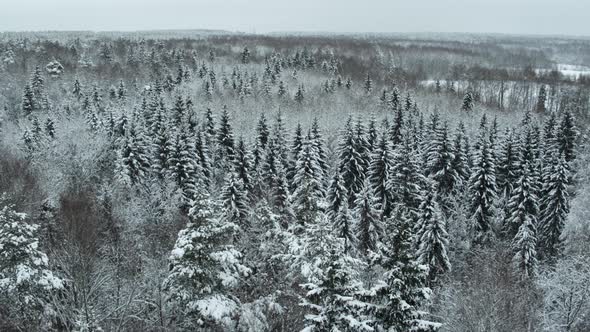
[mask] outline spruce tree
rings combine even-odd
[[[463,102],[461,109],[464,111],[469,112],[473,110],[474,103],[472,91],[469,91],[464,95]]]
[[[248,212],[248,203],[247,194],[239,177],[235,172],[229,172],[226,178],[224,187],[223,188],[221,196],[223,210],[222,211],[222,217],[225,222],[237,225],[242,231],[246,231],[249,227]]]
[[[429,175],[436,183],[436,189],[443,195],[448,195],[456,186],[460,181],[459,175],[453,165],[453,161],[455,157],[452,145],[448,138],[448,130],[446,122],[442,126],[438,127],[435,133],[428,152],[429,169],[428,170]]]
[[[147,145],[141,132],[137,133],[130,132],[121,138],[121,146],[117,153],[116,176],[121,183],[127,186],[131,186],[140,183],[144,183],[150,168],[150,159]]]
[[[336,218],[340,210],[343,205],[348,199],[348,195],[347,190],[344,185],[344,181],[340,172],[336,171],[333,176],[329,184],[327,194],[327,218],[333,223],[335,223]]]
[[[293,208],[296,214],[297,219],[301,225],[305,225],[315,220],[322,201],[324,197],[324,193],[322,187],[322,181],[320,177],[322,172],[320,167],[317,163],[317,152],[313,145],[309,140],[305,140],[303,143],[297,159],[293,181]]]
[[[349,196],[349,205],[354,205],[355,196],[360,190],[362,188],[366,173],[367,162],[365,152],[366,143],[361,140],[362,136],[355,132],[352,126],[352,118],[350,117],[341,136],[341,140],[339,144],[339,170],[342,174]]]
[[[24,89],[22,100],[22,107],[23,115],[26,117],[30,115],[31,115],[35,108],[35,99],[33,91],[30,85],[27,84]]]
[[[378,210],[375,208],[376,202],[369,182],[365,181],[363,188],[357,197],[355,204],[356,208],[354,212],[355,219],[357,220],[356,235],[358,242],[358,248],[361,253],[368,254],[371,252],[376,252],[383,233],[383,226],[381,222]]]
[[[537,191],[535,187],[535,180],[530,167],[527,161],[525,161],[521,168],[519,179],[517,181],[507,206],[507,214],[504,226],[504,231],[510,238],[516,235],[520,228],[525,222],[529,221],[534,225],[536,225],[539,211],[538,210],[538,202]]]
[[[561,243],[561,235],[569,210],[569,193],[568,195],[570,177],[568,164],[562,156],[554,153],[552,158],[557,159],[553,161],[552,165],[547,166],[548,175],[544,176],[545,182],[542,190],[541,199],[541,206],[543,207],[540,213],[538,243],[542,249],[544,254],[550,257],[554,257],[558,254]]]
[[[374,301],[375,306],[373,311],[375,326],[378,331],[436,331],[441,325],[424,319],[425,313],[421,307],[429,301],[432,292],[426,285],[427,271],[425,267],[417,262],[414,252],[412,243],[414,236],[410,222],[410,218],[401,210],[397,210],[387,232],[389,234],[382,248],[382,254],[374,259],[385,271],[382,282],[377,284],[374,289]]]
[[[190,204],[189,221],[184,229],[180,231],[174,247],[169,258],[170,264],[169,273],[163,284],[164,291],[168,294],[171,303],[182,313],[179,317],[181,326],[187,329],[227,329],[229,318],[234,316],[239,311],[240,303],[238,298],[232,294],[232,289],[238,286],[241,279],[250,274],[251,270],[242,263],[242,255],[231,243],[232,236],[238,230],[238,226],[226,220],[222,220],[213,214],[216,206],[202,190]]]
[[[492,224],[494,220],[494,207],[497,196],[496,175],[496,171],[489,141],[484,136],[480,138],[479,148],[476,152],[472,173],[469,182],[469,191],[471,195],[470,209],[469,209],[475,233],[475,242],[481,244],[487,242],[493,234],[492,231]]]
[[[449,271],[451,267],[447,252],[447,248],[449,245],[449,236],[446,229],[446,222],[437,202],[436,183],[430,183],[428,190],[423,192],[419,211],[417,226],[418,231],[416,238],[417,256],[419,263],[429,266],[429,276],[431,281],[434,281],[438,275]]]
[[[557,141],[559,148],[559,153],[563,154],[566,161],[570,162],[576,158],[575,144],[577,137],[579,133],[575,125],[575,119],[571,111],[566,111],[563,115],[562,120],[558,129]]]
[[[388,189],[388,182],[392,176],[393,162],[394,155],[387,137],[387,133],[383,132],[380,139],[373,152],[369,169],[369,178],[372,190],[374,194],[376,208],[379,209],[382,216],[389,216],[392,206],[392,200],[391,193]]]
[[[512,248],[514,252],[513,263],[515,270],[522,280],[535,276],[538,263],[537,258],[536,245],[537,245],[535,221],[531,217],[531,215],[526,215],[519,227],[516,235],[512,243]]]

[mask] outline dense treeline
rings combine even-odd
[[[216,37],[200,49],[196,40],[74,40],[66,42],[39,41],[34,50],[19,41],[8,41],[14,62],[6,61],[7,87],[18,86],[18,101],[13,91],[1,94],[6,103],[2,126],[0,238],[0,326],[2,330],[100,330],[307,331],[445,331],[568,330],[584,330],[589,309],[584,296],[590,275],[584,250],[589,227],[584,223],[587,180],[584,124],[575,118],[585,117],[589,98],[566,99],[554,106],[543,83],[530,96],[530,106],[516,114],[484,107],[475,82],[457,92],[458,86],[437,82],[432,90],[415,90],[377,63],[358,76],[344,63],[350,55],[309,46],[282,50],[244,47],[230,37]],[[28,62],[39,64],[29,73]]]

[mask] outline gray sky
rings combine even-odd
[[[187,29],[218,29],[251,32],[290,31],[375,32],[489,32],[523,34],[547,34],[590,35],[590,0],[353,0],[173,0],[1,0],[0,31],[46,30],[122,30]]]

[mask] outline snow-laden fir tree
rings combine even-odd
[[[344,252],[347,254],[351,253],[351,249],[354,248],[357,242],[356,233],[356,228],[357,226],[349,208],[347,201],[343,201],[335,217],[334,222],[334,231],[336,235],[344,240]]]
[[[476,150],[472,172],[469,182],[469,191],[471,195],[470,209],[469,210],[475,234],[474,242],[482,244],[488,241],[493,234],[492,229],[495,213],[495,201],[497,197],[496,172],[493,156],[489,142],[485,135],[481,135],[479,143],[479,148]]]
[[[52,272],[49,268],[48,257],[39,247],[38,226],[27,222],[25,214],[16,212],[13,205],[7,203],[4,196],[0,200],[0,302],[3,308],[2,321],[9,320],[20,322],[21,326],[12,326],[17,330],[31,330],[43,326],[51,320],[51,317],[46,316],[52,312],[52,306],[50,298],[51,293],[59,292],[64,286],[64,281]],[[4,324],[5,328],[10,328]]]
[[[387,187],[388,182],[392,175],[393,163],[394,156],[386,133],[382,132],[379,140],[375,147],[374,151],[372,155],[369,170],[369,179],[375,199],[376,208],[380,210],[381,216],[388,217],[392,207],[392,200],[391,193]]]
[[[546,171],[548,174],[544,176],[545,182],[542,189],[541,200],[542,209],[540,212],[538,232],[538,244],[544,254],[550,257],[554,257],[558,254],[561,243],[561,235],[569,210],[569,194],[568,194],[570,178],[569,165],[562,156],[554,152],[553,155],[554,162],[546,167]]]
[[[428,150],[428,158],[429,166],[428,170],[429,176],[438,184],[434,187],[443,195],[447,195],[452,191],[460,180],[457,171],[453,166],[454,154],[453,147],[448,137],[448,127],[446,121],[442,126],[438,127],[431,142],[431,146]]]
[[[410,137],[405,137],[402,144],[399,149],[395,152],[393,162],[392,175],[388,180],[386,184],[386,189],[391,195],[391,203],[394,205],[402,205],[414,218],[421,201],[421,192],[425,179],[419,170],[416,154],[412,148]]]
[[[376,252],[383,233],[383,225],[380,216],[379,211],[375,208],[376,204],[375,196],[373,195],[372,188],[368,180],[366,180],[364,184],[363,188],[357,197],[355,203],[356,208],[353,214],[356,221],[356,237],[358,245],[358,248],[361,253],[368,254],[371,252]]]
[[[442,325],[425,319],[426,313],[421,309],[430,300],[431,291],[426,285],[427,267],[418,263],[415,256],[413,241],[415,234],[412,229],[410,218],[404,208],[396,208],[386,230],[386,235],[380,254],[373,257],[373,263],[381,266],[385,271],[383,279],[376,284],[372,290],[372,304],[373,302],[372,313],[375,331],[415,331],[420,332],[435,331]]]
[[[172,149],[170,154],[169,161],[168,175],[182,193],[184,203],[186,204],[192,200],[196,192],[202,188],[196,188],[199,182],[203,183],[203,181],[199,181],[202,173],[199,168],[198,157],[195,152],[194,145],[183,128],[177,133],[172,145]]]
[[[348,195],[346,187],[344,185],[344,181],[340,172],[336,171],[332,177],[329,184],[327,192],[327,209],[326,213],[327,217],[331,222],[335,223],[336,218],[343,204],[348,201]]]
[[[27,84],[24,89],[23,93],[22,102],[22,108],[23,114],[25,117],[31,115],[33,111],[35,108],[35,99],[33,91],[30,85],[28,84]]]
[[[317,117],[314,117],[311,128],[310,133],[310,138],[312,143],[317,151],[317,158],[318,156],[317,162],[322,170],[322,177],[326,177],[328,170],[327,156],[326,151],[324,145],[324,141],[318,121]]]
[[[519,177],[521,168],[522,158],[520,152],[519,138],[513,130],[508,132],[507,132],[501,144],[500,151],[498,159],[499,163],[497,167],[497,183],[499,192],[503,198],[508,199],[512,196],[513,189]]]
[[[320,209],[325,196],[322,184],[323,181],[321,177],[322,171],[317,162],[317,151],[311,141],[305,140],[302,145],[302,147],[297,159],[293,181],[293,186],[294,190],[292,194],[293,198],[293,208],[296,214],[297,219],[301,225],[305,225],[316,220],[316,215]]]
[[[256,138],[253,155],[254,155],[254,167],[257,168],[259,167],[264,156],[263,156],[269,139],[270,133],[264,113],[261,113],[256,129],[256,134],[257,132]]]
[[[225,183],[221,194],[222,206],[222,217],[224,221],[238,226],[242,232],[249,228],[248,211],[249,207],[247,193],[243,187],[243,183],[236,172],[230,172],[226,177]]]
[[[365,150],[366,144],[362,141],[359,142],[359,138],[352,125],[352,117],[349,118],[341,135],[339,146],[339,170],[342,174],[349,197],[349,206],[354,204],[355,195],[361,190],[366,174],[367,162],[365,154]]]
[[[448,256],[447,249],[449,245],[449,236],[446,229],[446,221],[437,202],[437,195],[436,184],[429,181],[429,185],[422,195],[422,200],[419,208],[418,221],[416,225],[417,232],[416,237],[417,258],[419,263],[428,266],[429,270],[429,279],[434,282],[437,276],[451,270],[451,265]]]
[[[452,164],[452,168],[456,171],[461,186],[466,186],[468,182],[470,174],[470,164],[469,166],[470,157],[469,156],[470,152],[464,125],[462,121],[460,121],[455,135],[453,143],[454,157]]]
[[[535,219],[530,215],[525,215],[518,229],[518,231],[512,242],[512,248],[514,252],[513,263],[515,271],[521,280],[527,279],[534,276],[538,265],[536,247],[537,245]]]
[[[330,331],[374,331],[368,314],[371,304],[363,301],[361,297],[364,293],[362,284],[359,280],[358,272],[365,263],[345,253],[345,240],[336,236],[326,218],[320,218],[308,226],[305,236],[303,248],[308,248],[304,254],[312,268],[303,268],[307,281],[300,286],[306,291],[302,305],[308,312],[305,316],[305,327],[301,332]]]
[[[537,191],[534,184],[535,180],[533,175],[531,173],[531,167],[526,163],[521,167],[520,176],[516,183],[511,197],[506,208],[507,214],[504,226],[504,231],[508,236],[510,238],[516,235],[522,224],[528,221],[534,225],[536,225],[539,211],[538,210],[538,202]]]
[[[465,95],[464,94],[463,103],[461,109],[464,111],[468,112],[473,110],[474,102],[473,95],[471,91],[467,91]]]
[[[117,159],[115,173],[117,180],[125,186],[130,186],[143,183],[148,175],[151,165],[149,154],[149,149],[141,131],[131,132],[131,131],[120,139],[120,147],[117,153]]]
[[[241,181],[245,192],[248,196],[251,193],[253,185],[253,181],[251,177],[252,166],[251,163],[251,156],[242,137],[240,138],[236,150],[236,156],[234,162],[234,168],[236,173],[238,177]]]
[[[235,145],[233,131],[232,127],[231,127],[229,114],[226,107],[224,107],[222,115],[220,119],[219,128],[217,131],[217,143],[218,145],[217,160],[222,163],[221,168],[227,171],[229,168],[234,157],[235,151]]]
[[[242,255],[231,243],[232,236],[238,230],[238,226],[230,221],[221,219],[212,212],[216,210],[216,205],[204,191],[199,191],[194,199],[190,204],[189,216],[190,220],[184,229],[180,231],[174,247],[169,258],[170,264],[169,273],[163,284],[164,289],[167,293],[171,302],[178,310],[176,318],[184,329],[224,330],[231,329],[235,323],[231,320],[239,310],[241,301],[231,292],[239,284],[241,279],[251,274],[251,270],[242,263]]]
[[[169,130],[162,125],[153,139],[152,148],[152,159],[151,167],[153,171],[160,180],[165,178],[169,168],[170,167],[169,160],[171,156],[172,148],[172,141],[169,134]]]
[[[370,94],[372,92],[373,88],[373,82],[370,76],[370,74],[367,74],[364,84],[364,89],[366,94]]]
[[[559,151],[564,157],[566,161],[570,162],[576,158],[576,153],[575,149],[576,145],[576,140],[579,134],[578,130],[575,124],[575,119],[571,111],[565,111],[562,117],[561,123],[558,128],[557,141],[559,147]]]

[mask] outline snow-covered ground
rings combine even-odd
[[[581,75],[590,75],[590,67],[584,66],[575,65],[567,64],[557,64],[556,69],[560,71],[563,75],[572,78],[576,78]],[[550,69],[536,69],[537,73],[545,72],[550,71]]]

